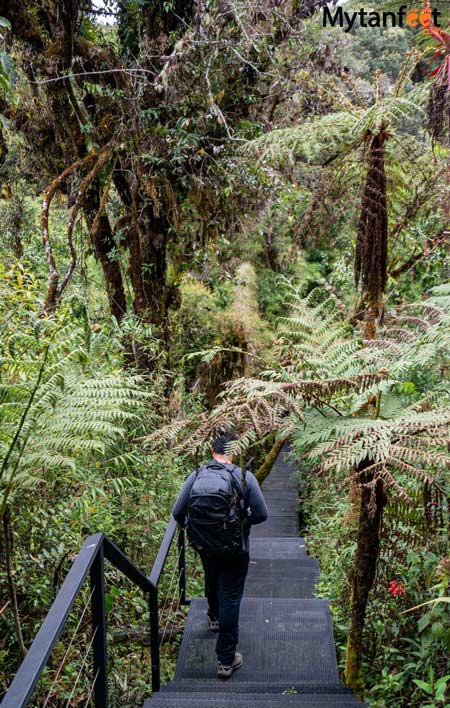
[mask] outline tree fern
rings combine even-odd
[[[449,399],[443,390],[432,392],[406,406],[402,385],[417,367],[434,364],[448,351],[447,334],[447,311],[430,300],[409,305],[389,316],[379,340],[363,340],[353,332],[332,300],[319,290],[312,291],[307,298],[302,298],[298,289],[290,287],[290,315],[280,319],[275,353],[281,365],[262,372],[259,378],[242,378],[228,383],[221,395],[222,401],[210,412],[203,413],[195,421],[174,421],[146,440],[148,444],[171,442],[179,450],[190,454],[206,445],[210,435],[220,426],[233,426],[240,435],[236,448],[239,453],[274,431],[294,438],[297,444],[317,465],[317,470],[340,479],[348,478],[348,472],[367,459],[373,460],[373,479],[381,479],[387,487],[399,493],[403,500],[408,499],[409,476],[420,482],[434,480],[433,473],[449,464],[450,458],[444,450],[449,434]]]
[[[0,385],[0,412],[1,428],[0,441],[1,489],[0,508],[2,515],[8,504],[12,504],[16,495],[39,482],[44,482],[50,473],[74,473],[81,462],[93,454],[101,458],[108,446],[124,435],[132,423],[136,423],[150,394],[144,389],[142,379],[121,373],[114,375],[91,377],[82,369],[88,355],[83,346],[83,332],[75,328],[65,327],[62,331],[53,332],[44,349],[44,356],[38,351],[43,348],[32,338],[27,341],[29,352],[34,345],[35,357],[26,362],[20,359],[16,340],[12,349],[7,344],[3,352],[3,370],[8,372],[11,380],[7,381],[5,374]],[[14,356],[7,356],[13,350]]]

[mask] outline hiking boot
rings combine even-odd
[[[212,618],[208,616],[208,623],[210,631],[215,632],[219,632],[219,620],[215,619]]]
[[[217,669],[217,677],[225,679],[230,678],[234,671],[238,670],[242,666],[243,662],[243,656],[239,653],[235,653],[234,659],[231,665],[225,665],[219,662]]]

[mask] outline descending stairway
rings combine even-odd
[[[241,608],[239,649],[245,658],[242,668],[226,681],[216,678],[215,635],[209,631],[206,618],[206,600],[202,598],[192,600],[178,658],[174,679],[144,704],[144,708],[285,708],[346,708],[365,707],[339,682],[330,612],[328,601],[314,598],[314,591],[319,573],[318,562],[307,555],[304,539],[298,536],[296,501],[295,468],[287,461],[285,448],[269,476],[263,484],[263,492],[269,508],[269,520],[252,529],[250,549],[250,567]]]

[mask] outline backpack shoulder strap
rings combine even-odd
[[[245,465],[241,470],[241,479],[243,492],[245,498],[247,495],[247,482],[246,475],[247,469],[246,471]]]
[[[240,484],[236,481],[235,471],[241,468],[237,466],[232,466],[234,467],[231,469],[223,467],[230,473],[232,487],[242,501],[246,510],[248,508],[247,495],[247,489],[246,472],[245,468],[241,469]]]

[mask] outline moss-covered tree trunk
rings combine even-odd
[[[85,198],[84,208],[96,256],[102,268],[111,313],[116,319],[120,323],[126,312],[126,301],[124,285],[119,261],[112,254],[116,246],[109,218],[105,211],[101,212],[100,193],[100,186],[98,180],[95,181]]]
[[[286,441],[284,437],[280,435],[281,436],[277,437],[271,449],[268,454],[263,463],[256,472],[255,476],[261,485],[270,472],[277,459],[280,452],[282,448]]]
[[[369,472],[362,480],[366,484],[361,488],[361,493],[357,540],[357,546],[351,578],[351,617],[346,656],[345,678],[348,685],[358,697],[363,698],[364,686],[362,671],[363,639],[364,624],[369,594],[375,578],[380,545],[380,532],[382,515],[386,500],[382,480],[378,479],[374,482]],[[373,462],[366,460],[358,466],[360,472],[369,467]]]

